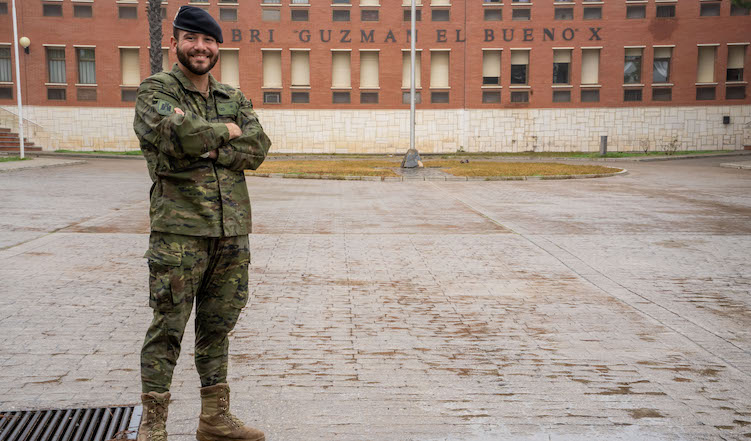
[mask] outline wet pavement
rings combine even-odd
[[[251,277],[252,298],[231,338],[230,380],[236,414],[267,432],[267,440],[740,440],[751,439],[751,277],[748,260],[751,245],[751,170],[721,168],[726,158],[624,164],[628,175],[585,180],[470,182],[361,182],[248,178],[254,213]],[[0,410],[126,404],[138,402],[140,345],[150,317],[144,253],[148,237],[148,178],[143,161],[89,160],[84,164],[0,173]],[[192,362],[194,334],[189,325],[175,376],[169,426],[171,440],[191,440],[197,425],[199,381]]]

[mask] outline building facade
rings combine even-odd
[[[422,152],[489,151],[593,151],[599,148],[600,136],[608,135],[610,150],[658,150],[671,142],[683,149],[741,149],[751,144],[751,99],[749,95],[751,14],[727,0],[536,0],[420,0],[416,16],[417,148]],[[409,145],[410,0],[171,0],[162,2],[164,67],[176,62],[167,49],[172,31],[171,21],[181,4],[203,7],[219,20],[224,36],[220,60],[212,73],[222,81],[238,87],[251,99],[278,152],[335,153],[402,153]],[[20,52],[23,107],[32,140],[46,148],[127,150],[139,148],[131,127],[136,87],[149,73],[148,0],[16,0],[20,35],[32,40],[28,53]],[[10,0],[0,0],[0,127],[15,127],[15,67]]]

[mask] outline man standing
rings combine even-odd
[[[201,411],[196,438],[201,441],[264,441],[263,432],[246,426],[229,411],[229,388],[226,383],[229,335],[248,299],[249,234],[251,229],[250,203],[243,170],[257,168],[263,161],[271,144],[252,109],[252,105],[239,90],[217,82],[209,72],[218,61],[222,32],[218,24],[204,9],[184,5],[176,15],[170,46],[178,61],[171,71],[158,73],[144,80],[138,91],[134,125],[153,183],[150,194],[150,241],[148,250],[150,305],[153,309],[153,320],[147,332],[141,354],[143,416],[137,441],[167,441],[166,425],[169,390],[185,327],[195,302],[195,362],[201,381]]]

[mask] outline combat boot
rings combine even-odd
[[[247,426],[229,411],[230,401],[230,388],[226,383],[200,388],[202,406],[196,437],[198,441],[265,441],[265,436],[263,432]]]
[[[142,417],[138,432],[137,441],[167,441],[166,421],[168,414],[168,408],[170,397],[170,392],[162,393],[151,392],[141,395],[143,407]]]

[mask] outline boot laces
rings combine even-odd
[[[222,404],[222,413],[225,420],[230,424],[237,428],[244,427],[244,422],[231,413],[229,409],[229,405],[228,401],[225,397],[221,397],[220,400]]]

